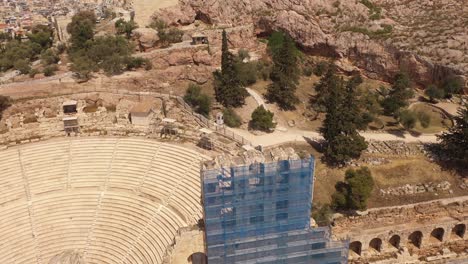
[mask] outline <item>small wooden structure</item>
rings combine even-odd
[[[216,115],[216,124],[219,125],[224,125],[224,116],[222,112],[218,112]]]
[[[63,103],[63,106],[62,104],[64,114],[72,114],[77,113],[77,101],[71,100]]]
[[[153,104],[149,101],[145,101],[147,102],[142,102],[134,106],[130,111],[130,118],[131,122],[133,125],[144,126],[148,126],[150,123],[150,115],[152,111]]]
[[[78,118],[75,116],[71,116],[67,117],[64,117],[63,119],[64,127],[64,131],[69,135],[72,133],[78,133],[79,131],[79,125]]]
[[[198,32],[192,35],[192,42],[191,44],[193,45],[208,44],[208,37],[202,33]]]

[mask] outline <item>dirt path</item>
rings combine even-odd
[[[289,142],[306,142],[310,140],[316,141],[324,139],[318,132],[310,131],[298,130],[276,131],[269,134],[259,135],[255,135],[246,130],[238,129],[230,129],[235,133],[243,137],[248,140],[254,145],[272,146]],[[407,143],[433,143],[437,142],[437,136],[432,134],[422,135],[417,137],[407,133],[396,135],[388,133],[372,133],[364,132],[360,134],[368,141],[403,141]]]
[[[247,92],[253,97],[256,102],[258,106],[263,105],[266,110],[268,110],[268,108],[262,96],[252,89],[248,88],[246,88]]]
[[[285,131],[276,131],[269,134],[259,135],[255,135],[245,130],[237,129],[230,129],[256,145],[271,146],[294,141],[305,142],[308,138],[315,141],[324,139],[318,132],[293,129]],[[379,141],[403,141],[409,143],[415,142],[432,143],[438,142],[435,134],[430,134],[418,136],[414,136],[406,132],[401,134],[379,133],[362,132],[361,134],[366,140]],[[257,92],[249,88],[247,88],[248,93],[252,96],[258,105],[262,105],[266,108],[266,104],[262,96]]]

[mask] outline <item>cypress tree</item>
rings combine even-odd
[[[395,80],[392,86],[392,88],[388,96],[383,100],[382,105],[384,109],[384,113],[391,116],[392,115],[396,116],[399,112],[401,108],[408,106],[408,101],[414,94],[413,90],[410,87],[410,81],[409,77],[406,73],[400,72],[395,76]]]
[[[439,136],[438,137],[440,141],[440,150],[452,161],[458,162],[463,165],[467,170],[468,166],[468,103],[465,103],[463,107],[459,109],[458,114],[454,119],[455,125],[446,132]]]
[[[279,49],[272,54],[274,66],[270,75],[272,82],[268,87],[266,97],[271,102],[276,102],[283,110],[294,110],[296,105],[299,101],[295,94],[299,80],[299,73],[297,51],[294,41],[290,36],[286,34]]]
[[[248,94],[246,90],[243,86],[239,76],[237,67],[235,65],[235,59],[233,54],[229,52],[228,45],[228,41],[227,34],[225,30],[223,30],[222,37],[222,52],[221,71],[214,72],[216,100],[226,107],[238,107],[243,105]]]
[[[336,164],[345,162],[353,158],[358,158],[367,147],[365,140],[357,131],[362,114],[358,104],[358,99],[355,91],[361,80],[360,77],[353,77],[350,81],[345,84],[344,80],[339,78],[333,73],[334,69],[330,69],[331,73],[327,73],[324,78],[331,77],[326,83],[326,87],[321,87],[328,91],[327,95],[325,99],[326,117],[322,127],[321,132],[327,142],[327,146],[325,150],[325,155],[329,162]]]

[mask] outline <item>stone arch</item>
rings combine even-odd
[[[462,238],[463,239],[466,232],[466,225],[464,224],[456,224],[452,229],[452,237],[455,238],[458,236],[458,238]]]
[[[430,233],[431,237],[436,239],[440,242],[442,242],[444,237],[445,230],[444,229],[439,227],[440,228],[436,228]]]
[[[361,255],[362,247],[362,243],[359,241],[354,241],[349,244],[349,247],[350,251],[354,252],[355,253],[360,256]]]
[[[420,248],[422,244],[422,241],[423,235],[421,231],[415,231],[409,235],[408,238],[408,243],[418,248]]]
[[[401,239],[399,235],[393,235],[389,240],[389,244],[396,248],[397,249],[401,248],[400,247],[400,245]]]
[[[375,238],[371,240],[369,244],[369,248],[373,249],[378,252],[381,252],[382,248],[382,240],[379,238]]]
[[[197,11],[196,15],[195,20],[199,20],[206,24],[213,25],[212,20],[208,14],[207,16],[207,14],[200,11]]]

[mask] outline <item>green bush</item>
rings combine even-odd
[[[262,106],[257,107],[254,111],[251,116],[251,120],[249,124],[250,128],[256,130],[264,131],[266,132],[270,132],[276,125],[273,121],[274,114],[271,112],[265,109],[262,104]]]
[[[417,120],[417,117],[415,113],[409,110],[405,109],[399,113],[399,120],[400,122],[406,130],[409,130],[414,128],[416,124]]]
[[[0,120],[2,119],[2,115],[5,110],[12,105],[12,99],[10,97],[6,96],[0,95]]]
[[[78,56],[80,57],[76,57],[73,59],[73,63],[71,67],[72,70],[78,78],[85,81],[90,79],[93,71],[97,70],[98,68],[97,64],[92,60],[86,56]]]
[[[308,77],[312,76],[313,72],[313,68],[310,66],[305,66],[303,69],[303,75]]]
[[[240,60],[236,63],[236,65],[238,72],[238,76],[243,86],[249,86],[255,84],[257,81],[257,75],[258,75],[257,71],[258,67],[256,62],[249,62],[245,63]]]
[[[423,128],[428,128],[430,124],[431,120],[431,118],[428,114],[421,111],[419,111],[418,113],[417,111],[417,116],[420,123]]]
[[[329,67],[329,63],[322,61],[316,64],[313,70],[313,74],[319,77],[320,77],[325,73],[328,71]]]
[[[241,126],[242,122],[241,118],[235,112],[232,108],[227,108],[223,110],[224,122],[227,126],[235,128]]]
[[[446,80],[444,81],[443,86],[443,90],[445,91],[445,95],[447,98],[451,98],[453,94],[461,94],[463,91],[463,81],[459,78],[454,77],[450,77]]]
[[[31,69],[29,73],[29,77],[32,78],[33,78],[40,72],[36,69]]]
[[[374,182],[370,171],[367,167],[363,167],[357,170],[352,169],[346,170],[345,177],[345,182],[338,182],[335,186],[336,191],[332,196],[332,207],[336,209],[343,210],[365,210],[367,207],[367,201],[371,194],[374,187]]]
[[[323,205],[319,204],[315,204],[312,208],[312,218],[316,221],[317,225],[322,226],[329,226],[331,223],[333,212],[330,206],[331,205],[325,204]]]
[[[24,59],[20,59],[14,63],[14,68],[19,71],[22,73],[20,74],[28,74],[31,70],[31,68],[28,61]]]
[[[66,45],[62,43],[59,43],[57,46],[57,53],[59,54],[63,54],[67,49]]]
[[[45,76],[47,76],[47,77],[55,75],[55,73],[58,69],[59,68],[55,65],[50,65],[46,67],[45,67],[43,71]]]
[[[184,97],[184,99],[188,104],[194,108],[195,112],[196,112],[207,117],[208,117],[211,110],[211,99],[208,95],[204,94],[202,94],[200,86],[194,84],[190,84],[186,91],[186,93]]]
[[[151,70],[152,68],[152,64],[150,60],[145,58],[137,57],[127,57],[126,60],[127,70],[132,70],[136,68],[139,68],[144,67],[146,71],[147,70]]]
[[[238,54],[238,59],[239,57],[240,61],[244,61],[246,59],[250,59],[250,55],[248,50],[243,49],[239,49]]]
[[[441,89],[434,85],[430,85],[430,86],[426,88],[425,93],[429,98],[431,102],[436,102],[436,99],[440,99],[445,97],[445,93],[443,89]]]
[[[42,65],[46,66],[49,65],[58,63],[59,59],[59,58],[55,52],[53,50],[49,49],[43,52],[42,51],[41,57],[41,61]]]
[[[115,27],[117,31],[117,34],[121,35],[125,35],[127,39],[130,39],[133,31],[134,29],[138,28],[138,26],[133,20],[129,21],[125,21],[124,19],[120,19],[115,22]]]

